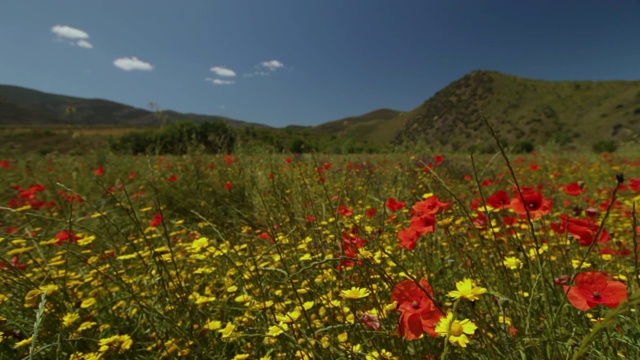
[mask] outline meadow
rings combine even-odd
[[[640,358],[639,286],[637,205],[640,200],[640,158],[615,154],[541,152],[523,155],[485,155],[441,154],[415,151],[391,154],[353,155],[304,154],[133,156],[91,152],[81,155],[26,155],[0,157],[0,359],[153,359],[182,357],[200,359],[584,359]]]

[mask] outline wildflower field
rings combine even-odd
[[[0,359],[150,359],[183,357],[201,359],[640,359],[638,239],[640,227],[637,220],[640,197],[640,158],[620,155],[567,154],[549,153],[472,157],[472,155],[415,153],[368,155],[256,155],[120,156],[90,153],[84,156],[25,156],[0,158]]]

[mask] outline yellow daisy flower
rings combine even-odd
[[[460,320],[453,320],[453,312],[448,312],[446,317],[440,320],[436,326],[435,330],[438,335],[444,337],[449,336],[449,343],[462,347],[466,347],[470,340],[467,335],[472,335],[478,327],[468,319]]]
[[[370,291],[365,288],[361,288],[353,287],[350,289],[346,290],[342,290],[340,294],[343,299],[354,300],[364,298],[370,295]]]
[[[479,295],[483,294],[487,292],[486,288],[476,286],[474,281],[470,279],[466,278],[461,281],[457,281],[456,286],[457,290],[450,292],[446,295],[455,299],[463,298],[471,301],[475,301],[479,299]]]

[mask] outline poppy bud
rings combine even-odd
[[[575,217],[580,216],[581,213],[583,209],[579,206],[575,206],[572,210],[574,214]]]
[[[564,285],[568,284],[570,280],[570,276],[568,275],[561,275],[553,280],[556,285]]]
[[[622,184],[624,181],[624,175],[621,173],[617,173],[616,175],[616,179],[619,184]]]

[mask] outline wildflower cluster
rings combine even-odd
[[[536,153],[502,163],[489,158],[469,166],[466,157],[406,154],[337,156],[311,155],[193,155],[181,157],[121,157],[88,155],[81,157],[56,157],[0,160],[0,353],[9,358],[105,359],[110,358],[321,359],[507,358],[513,354],[526,354],[534,358],[632,358],[640,352],[636,340],[640,335],[640,325],[635,314],[638,303],[638,256],[640,180],[636,175],[615,178],[614,173],[635,174],[640,166],[638,159],[620,157],[569,159]]]

